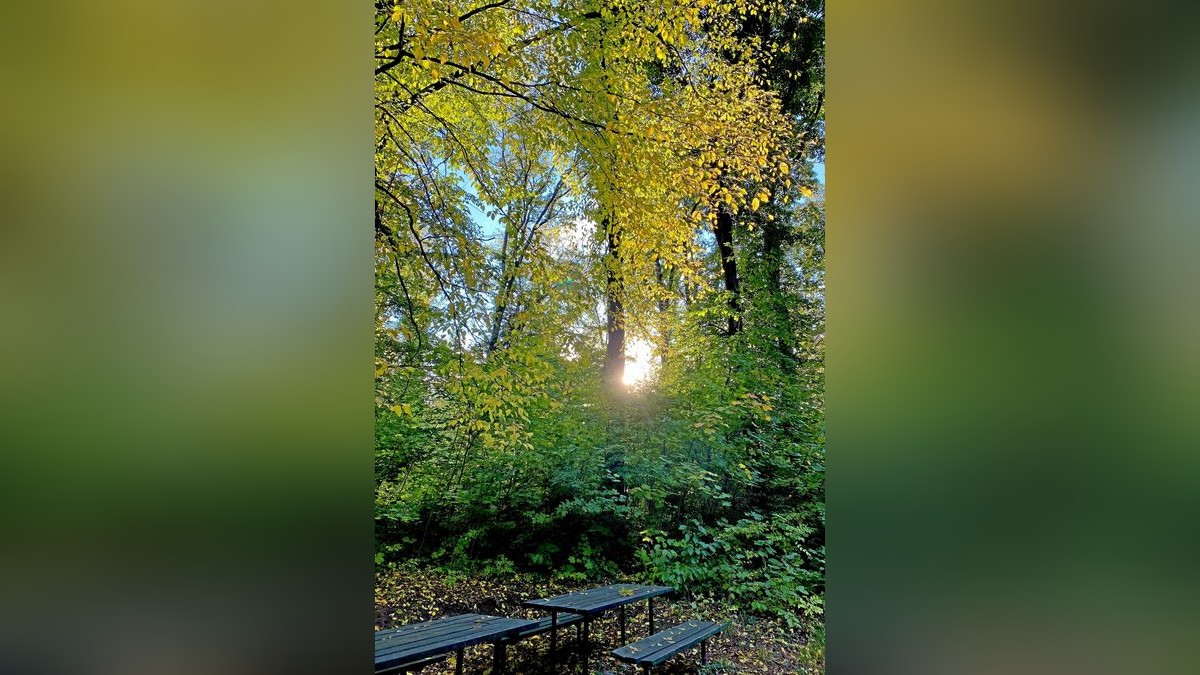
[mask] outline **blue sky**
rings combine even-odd
[[[473,221],[479,224],[485,237],[499,237],[503,230],[499,222],[486,216],[488,215],[482,210],[472,205],[467,207],[473,220]],[[814,164],[814,172],[819,183],[824,187],[825,181],[825,166],[824,162],[819,162]],[[462,174],[463,185],[464,189],[471,189],[470,183],[467,180],[465,174]]]

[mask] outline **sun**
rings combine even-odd
[[[626,359],[623,377],[623,383],[628,387],[636,386],[645,381],[652,374],[653,346],[647,341],[635,338],[629,341],[626,346]]]

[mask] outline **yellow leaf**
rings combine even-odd
[[[760,201],[757,196],[751,200],[751,207],[752,211],[756,211],[760,205]]]
[[[656,53],[657,57],[661,60],[665,60],[665,52],[661,45],[656,45]]]
[[[789,168],[787,164],[781,162],[779,165],[779,171],[784,174],[788,173]]]

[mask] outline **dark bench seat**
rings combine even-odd
[[[552,626],[552,617],[546,617],[537,621],[529,627],[523,629],[513,637],[505,640],[508,642],[514,642],[518,640],[545,633],[550,631]],[[560,628],[579,623],[583,618],[582,614],[560,613],[557,619],[557,627]]]
[[[455,655],[455,674],[463,674],[464,649],[489,642],[494,645],[493,671],[499,673],[503,668],[505,645],[504,640],[537,623],[532,621],[469,613],[400,626],[375,632],[375,673],[396,673],[416,670],[451,653]]]
[[[376,671],[376,675],[399,675],[407,673],[417,672],[426,666],[436,663],[449,658],[454,653],[448,652],[446,653],[412,661],[401,663],[391,667],[386,670]]]
[[[699,645],[701,649],[701,664],[707,663],[706,640],[713,635],[724,630],[730,624],[705,621],[687,621],[687,622],[660,632],[649,637],[617,649],[612,652],[617,659],[643,666],[646,672],[684,650]]]

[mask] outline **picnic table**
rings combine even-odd
[[[582,641],[583,668],[586,672],[591,620],[609,609],[620,608],[620,632],[622,644],[626,639],[626,624],[625,605],[642,600],[648,600],[649,632],[654,634],[654,598],[674,591],[673,587],[630,584],[616,584],[608,586],[527,601],[523,605],[551,611],[551,655],[553,659],[556,654],[557,642],[557,616],[560,611],[583,616]]]
[[[494,645],[494,673],[502,672],[505,657],[503,640],[538,622],[511,618],[477,614],[461,614],[440,619],[407,625],[392,629],[377,631],[375,635],[375,672],[406,673],[406,667],[416,667],[454,651],[456,655],[455,674],[462,675],[463,650],[467,647],[490,642]]]

